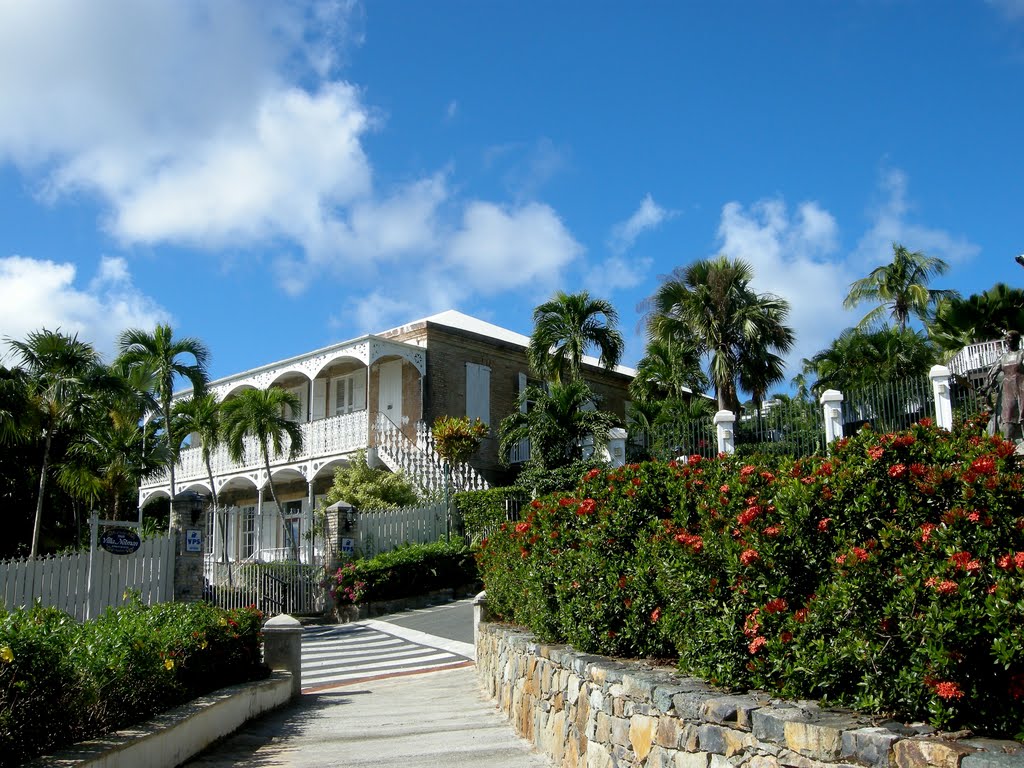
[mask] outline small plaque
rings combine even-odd
[[[111,553],[117,555],[124,555],[133,553],[138,550],[141,544],[141,540],[137,533],[126,528],[121,528],[117,527],[108,529],[103,533],[100,539],[100,544],[102,548]]]
[[[351,556],[355,554],[355,542],[353,538],[341,538],[341,554]]]
[[[202,535],[200,529],[186,529],[186,552],[202,552]]]

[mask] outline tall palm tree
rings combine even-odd
[[[212,469],[212,453],[221,443],[221,404],[211,392],[200,394],[194,392],[192,397],[176,402],[172,412],[172,429],[175,435],[175,442],[180,444],[186,435],[195,433],[199,437],[203,461],[207,471],[215,518],[220,522],[222,541],[227,542],[226,519],[219,515],[219,502]],[[227,550],[226,545],[223,549],[223,562],[227,563]]]
[[[29,440],[31,432],[30,426],[32,413],[27,374],[19,368],[7,368],[0,365],[0,445],[11,445]]]
[[[103,367],[99,355],[91,345],[73,336],[46,329],[29,334],[24,341],[8,340],[28,383],[28,393],[43,442],[42,460],[32,537],[30,556],[35,557],[38,553],[47,481],[51,470],[55,438],[75,433],[95,415],[98,395],[111,385],[110,377]]]
[[[616,311],[609,301],[591,297],[587,291],[571,294],[558,291],[552,299],[536,307],[533,314],[534,328],[527,351],[531,366],[539,375],[560,381],[565,372],[571,380],[581,379],[582,357],[590,347],[597,347],[600,364],[607,369],[615,368],[624,352],[624,342],[620,332],[615,327],[619,318]]]
[[[944,275],[948,270],[948,264],[939,258],[928,256],[921,252],[911,252],[901,244],[893,243],[893,261],[877,268],[867,276],[852,283],[844,303],[845,308],[853,308],[865,301],[877,302],[878,306],[869,311],[857,326],[864,329],[879,320],[887,313],[897,324],[901,330],[905,330],[912,315],[926,322],[930,319],[932,310],[941,299],[958,296],[957,291],[931,289],[927,287],[932,277]]]
[[[828,388],[846,392],[924,375],[937,360],[937,352],[924,335],[913,330],[885,326],[877,330],[865,332],[857,328],[847,328],[826,348],[803,362],[804,373],[817,376],[812,389],[818,395]]]
[[[119,339],[119,361],[130,370],[137,369],[149,372],[153,377],[153,390],[158,400],[163,421],[164,431],[170,450],[167,461],[171,498],[176,494],[175,465],[180,444],[176,445],[172,441],[171,412],[175,378],[179,377],[189,380],[195,392],[201,392],[206,386],[209,351],[201,341],[192,337],[175,339],[172,328],[165,324],[158,324],[152,333],[138,329],[130,329],[123,332]],[[191,356],[193,363],[187,363],[186,356]]]
[[[771,294],[758,294],[750,286],[754,271],[747,262],[722,255],[712,259],[698,260],[683,268],[676,268],[644,305],[649,338],[653,340],[674,340],[692,345],[709,359],[710,378],[715,388],[719,408],[739,412],[738,384],[755,385],[762,390],[781,379],[781,372],[772,357],[787,353],[793,345],[794,333],[786,324],[789,308],[788,301]]]
[[[233,462],[242,463],[245,458],[245,437],[253,437],[259,446],[273,501],[278,510],[289,546],[292,550],[294,558],[298,560],[298,546],[290,526],[286,524],[270,468],[271,448],[275,457],[285,453],[285,437],[289,440],[289,457],[294,456],[302,450],[303,435],[299,424],[287,418],[286,414],[297,412],[300,407],[300,399],[293,393],[273,386],[267,389],[247,389],[224,401],[221,406],[221,419],[223,438]]]
[[[582,379],[563,382],[554,381],[547,386],[529,385],[520,395],[520,405],[530,404],[525,410],[518,410],[502,420],[499,431],[501,451],[506,455],[516,445],[524,440],[530,440],[530,461],[550,469],[564,466],[582,457],[584,441],[592,436],[595,450],[607,444],[610,431],[616,421],[611,414],[592,407],[594,394]]]

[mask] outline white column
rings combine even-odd
[[[258,500],[256,512],[255,531],[255,551],[256,559],[261,559],[261,552],[264,546],[263,539],[264,490],[261,486],[258,490]]]
[[[841,392],[829,389],[820,396],[820,402],[823,408],[826,437],[826,443],[830,444],[835,440],[843,437],[842,411],[840,405],[844,399]]]
[[[731,454],[735,452],[734,428],[735,420],[735,414],[727,410],[720,410],[714,416],[713,421],[716,426],[718,445],[718,452]]]
[[[929,370],[929,377],[931,381],[935,400],[936,424],[940,429],[952,430],[953,420],[950,385],[950,371],[946,366],[936,365]]]
[[[313,480],[308,481],[308,503],[305,532],[309,534],[306,540],[306,563],[310,564],[314,563],[314,541],[312,533],[315,516],[314,503]],[[312,476],[312,466],[308,471]]]

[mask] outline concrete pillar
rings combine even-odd
[[[946,366],[936,365],[930,369],[929,374],[934,394],[936,415],[935,422],[938,427],[947,430],[952,430],[953,424],[953,419],[950,384],[950,371]]]
[[[302,678],[301,671],[301,658],[302,628],[300,622],[288,615],[281,614],[267,621],[263,627],[264,645],[264,661],[272,671],[282,670],[291,673],[292,679],[291,693],[293,698],[298,697],[301,693]]]
[[[474,647],[477,647],[479,636],[479,627],[481,622],[488,621],[490,617],[487,608],[487,604],[486,591],[483,591],[476,595],[473,602]]]
[[[714,416],[713,421],[716,426],[718,446],[718,453],[724,453],[731,454],[735,453],[735,439],[734,435],[735,415],[733,412],[726,410],[720,410]]]
[[[820,396],[820,402],[823,408],[825,430],[826,434],[826,445],[830,444],[835,440],[843,437],[842,411],[840,405],[844,399],[841,392],[829,389]]]

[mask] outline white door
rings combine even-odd
[[[380,365],[379,390],[379,411],[399,427],[403,424],[402,418],[402,360],[388,361]]]

